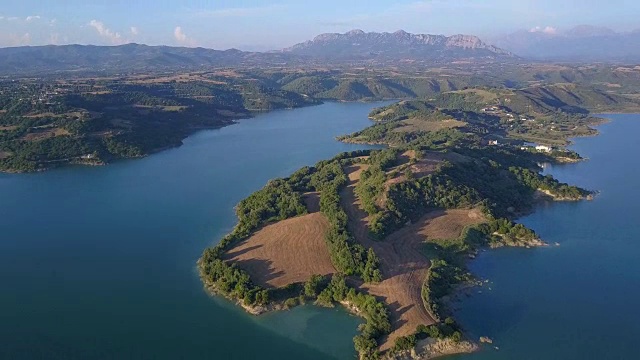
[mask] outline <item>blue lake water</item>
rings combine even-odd
[[[203,131],[186,139],[184,145],[146,158],[119,162],[105,167],[71,167],[36,174],[0,175],[0,359],[221,359],[288,358],[303,359],[351,358],[356,355],[351,342],[360,320],[338,309],[321,309],[310,306],[255,318],[223,300],[213,299],[204,292],[194,265],[204,248],[213,244],[235,225],[234,205],[274,177],[286,176],[298,168],[341,153],[365,147],[335,142],[335,136],[356,131],[370,125],[367,114],[382,103],[328,103],[320,106],[267,113],[218,130]]]
[[[499,350],[491,348],[473,355],[454,357],[461,359],[636,359],[640,350],[640,316],[637,307],[640,302],[640,191],[640,162],[637,135],[640,131],[640,115],[610,115],[611,122],[599,127],[600,136],[576,139],[572,148],[590,160],[574,165],[553,166],[545,170],[561,180],[601,192],[594,200],[576,203],[554,203],[539,207],[536,212],[520,221],[538,232],[548,243],[561,245],[537,249],[506,249],[485,252],[469,266],[475,274],[490,281],[490,285],[475,290],[474,294],[459,303],[459,318],[466,330],[476,336],[490,336]]]
[[[0,359],[346,359],[355,357],[352,341],[359,320],[340,310],[307,306],[259,317],[249,316],[233,305],[204,293],[194,265],[202,250],[231,230],[236,221],[232,206],[272,178],[287,175],[298,168],[362,146],[337,143],[333,137],[367,127],[367,113],[379,103],[325,104],[320,106],[265,114],[219,130],[203,131],[185,140],[185,145],[143,159],[124,161],[105,167],[75,167],[34,174],[0,176]],[[459,319],[470,334],[491,336],[499,350],[490,347],[476,354],[456,357],[462,359],[628,359],[637,357],[640,320],[635,308],[640,301],[640,221],[639,160],[636,137],[640,130],[640,115],[612,115],[613,122],[601,126],[599,137],[577,139],[573,148],[591,160],[579,164],[551,167],[548,171],[565,181],[602,192],[591,202],[548,204],[522,220],[555,246],[538,249],[507,249],[488,251],[470,264],[473,272],[491,283],[460,303]]]

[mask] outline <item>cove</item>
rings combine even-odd
[[[298,168],[332,157],[338,153],[368,147],[335,142],[335,136],[353,132],[370,125],[366,114],[385,103],[329,103],[312,107],[266,113],[221,129],[202,131],[186,139],[183,146],[140,159],[123,161],[103,167],[69,167],[36,174],[0,174],[0,312],[0,358],[15,359],[246,359],[263,358],[346,359],[355,357],[352,340],[360,320],[339,309],[324,309],[308,306],[255,318],[222,299],[209,297],[204,291],[194,265],[204,248],[215,243],[235,225],[234,205],[273,178],[286,176]]]
[[[640,301],[640,263],[637,259],[640,252],[640,187],[640,163],[637,136],[640,131],[640,115],[605,115],[613,121],[598,127],[600,136],[575,139],[571,148],[590,160],[576,164],[553,166],[545,170],[560,180],[601,192],[594,200],[575,203],[550,203],[539,206],[533,214],[518,220],[536,231],[552,246],[536,249],[504,249],[485,252],[469,265],[476,276],[490,281],[489,285],[475,289],[472,295],[456,304],[458,318],[466,330],[474,336],[490,336],[495,343],[478,353],[454,358],[459,359],[627,359],[637,358],[640,321],[636,306]]]

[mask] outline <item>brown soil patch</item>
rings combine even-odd
[[[53,117],[60,117],[60,115],[57,115],[51,112],[44,112],[46,113],[41,113],[25,115],[25,117],[30,118],[36,118]]]
[[[10,152],[0,151],[0,160],[8,158],[12,156],[12,153]]]
[[[421,178],[429,175],[437,171],[442,163],[446,159],[446,155],[438,152],[428,152],[419,160],[418,160],[413,164],[408,165],[408,167],[415,178]],[[386,187],[387,191],[391,185],[402,182],[406,180],[404,173],[410,160],[416,158],[416,154],[415,150],[409,150],[400,155],[400,165],[390,170],[390,172],[395,170],[399,172],[385,183]]]
[[[241,77],[241,74],[238,73],[234,70],[219,70],[221,71],[216,71],[211,74],[211,75],[218,76],[222,76],[226,77],[235,78]]]
[[[441,130],[466,126],[467,124],[466,122],[460,121],[454,119],[450,119],[438,121],[432,121],[432,120],[419,117],[416,117],[401,121],[403,125],[399,127],[394,129],[393,132],[418,132],[420,131],[433,132]]]
[[[182,74],[163,76],[144,75],[132,77],[128,80],[128,83],[139,84],[153,84],[173,82],[177,82],[182,83],[198,81],[201,82],[205,82],[213,84],[226,84],[225,82],[217,81],[208,78],[199,73],[185,73],[187,74]]]
[[[29,133],[22,137],[22,140],[27,141],[37,141],[42,140],[48,138],[60,136],[65,136],[70,134],[66,129],[58,128],[45,128],[43,129],[39,129],[34,132]]]
[[[415,223],[404,228],[389,236],[388,240],[400,236],[408,236],[407,232],[419,235],[425,240],[451,239],[459,237],[466,226],[482,223],[486,220],[480,209],[454,209],[450,210],[439,210],[431,212]]]
[[[356,240],[366,247],[372,247],[380,259],[384,279],[380,284],[363,284],[362,289],[373,295],[382,299],[388,305],[393,330],[381,345],[381,350],[386,350],[392,347],[398,337],[414,334],[416,327],[421,324],[428,325],[436,322],[425,307],[421,295],[422,287],[431,262],[421,253],[423,243],[428,239],[454,238],[459,236],[465,226],[483,221],[482,214],[476,210],[462,210],[434,211],[424,216],[421,220],[398,231],[383,241],[375,241],[369,238],[367,214],[362,210],[353,190],[361,170],[353,167],[346,168],[349,173],[350,183],[341,193],[342,205],[349,216],[349,227]]]
[[[453,91],[453,93],[468,94],[475,95],[481,98],[484,102],[488,103],[497,100],[499,96],[495,93],[487,90],[479,89],[467,89],[463,90]]]
[[[12,131],[18,128],[18,126],[0,126],[0,131]]]
[[[365,170],[369,168],[371,166],[368,164],[355,164],[345,168],[345,171],[348,175],[348,177],[350,184],[353,183],[357,182],[360,178],[360,174]]]
[[[267,226],[257,232],[248,239],[240,243],[226,254],[227,259],[248,272],[255,283],[263,287],[274,288],[282,287],[294,283],[306,282],[313,274],[328,275],[335,273],[325,241],[325,234],[329,227],[329,223],[323,214],[316,212],[309,214],[281,221]]]

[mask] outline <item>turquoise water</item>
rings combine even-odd
[[[466,329],[476,336],[490,336],[499,350],[490,348],[474,355],[455,357],[461,359],[633,359],[638,358],[640,331],[640,317],[637,307],[640,301],[640,224],[638,220],[640,215],[640,162],[637,137],[640,132],[640,115],[610,115],[614,121],[599,127],[601,135],[597,137],[576,139],[572,148],[591,160],[574,165],[555,166],[546,170],[562,180],[601,192],[594,201],[575,203],[555,203],[542,206],[533,214],[520,220],[535,230],[548,242],[561,245],[538,249],[507,249],[485,252],[471,264],[472,271],[479,276],[490,280],[490,286],[477,289],[475,294],[459,303],[459,318]]]
[[[203,131],[185,140],[184,145],[143,159],[124,161],[105,167],[76,167],[35,174],[13,175],[0,173],[0,358],[5,359],[303,359],[352,358],[355,354],[352,343],[359,320],[341,310],[306,307],[258,318],[247,315],[226,301],[209,297],[203,290],[194,265],[202,250],[231,230],[236,221],[232,206],[272,178],[287,175],[298,168],[343,152],[364,147],[336,142],[334,136],[359,130],[369,125],[367,113],[381,103],[329,103],[319,106],[264,114],[218,130]]]

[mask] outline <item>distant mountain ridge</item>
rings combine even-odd
[[[235,49],[225,50],[131,44],[116,46],[68,45],[25,46],[21,47],[0,48],[0,74],[16,74],[47,73],[61,71],[75,71],[116,72],[158,70],[193,69],[213,67],[261,66],[289,66],[299,64],[324,64],[343,61],[376,63],[381,64],[403,60],[422,63],[445,62],[468,59],[489,60],[514,58],[509,52],[485,43],[477,37],[469,35],[457,35],[451,36],[420,34],[411,34],[401,30],[393,33],[366,33],[361,30],[355,30],[342,34],[322,34],[309,41],[279,51],[263,52],[248,52]]]
[[[283,49],[284,53],[308,56],[316,58],[340,60],[385,59],[429,60],[467,58],[513,58],[512,54],[495,46],[487,44],[474,35],[455,35],[451,36],[424,34],[412,34],[401,30],[391,33],[365,32],[358,29],[343,33],[329,33],[318,35],[314,39]]]
[[[565,31],[559,31],[553,28],[525,30],[518,31],[495,40],[497,45],[525,58],[539,60],[581,62],[640,62],[640,31],[621,33],[607,28],[585,25],[581,25]]]
[[[235,49],[223,50],[215,50],[211,49],[162,46],[152,46],[132,43],[117,46],[73,45],[61,45],[31,46],[0,48],[0,74],[27,73],[62,71],[124,71],[152,69],[168,69],[195,68],[207,66],[270,65],[284,64],[291,61],[290,57],[285,54],[252,52],[246,52]]]

